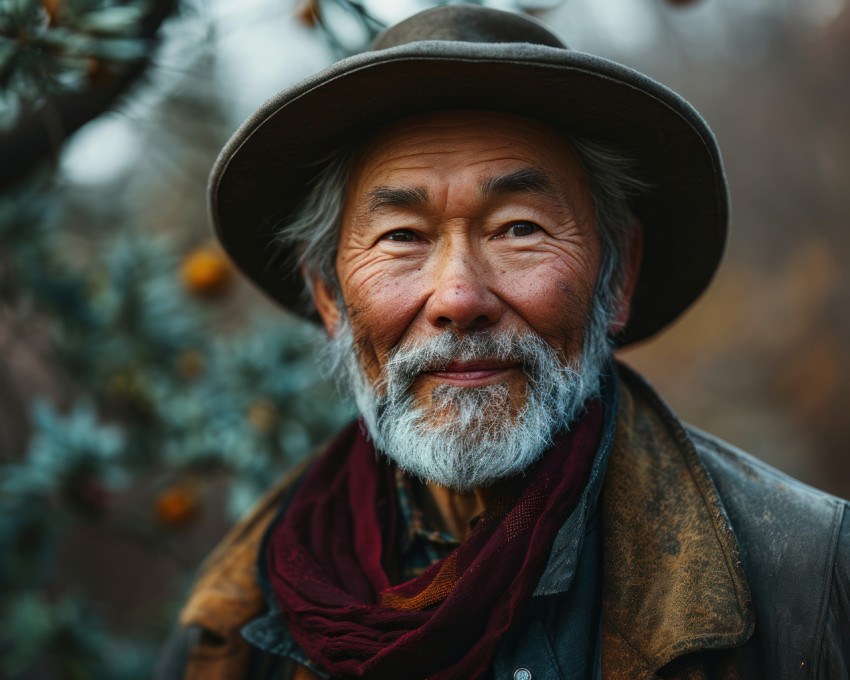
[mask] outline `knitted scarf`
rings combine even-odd
[[[581,497],[601,435],[603,407],[595,402],[580,424],[558,438],[533,471],[518,498],[497,500],[480,516],[466,539],[449,555],[412,580],[393,586],[387,574],[399,531],[392,469],[378,460],[371,442],[356,423],[344,430],[306,474],[283,518],[273,527],[266,556],[270,582],[290,632],[309,658],[336,678],[409,679],[479,678],[487,672],[498,642],[517,619],[543,571],[556,535]]]

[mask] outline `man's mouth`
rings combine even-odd
[[[515,362],[508,362],[496,360],[480,360],[476,361],[466,362],[453,361],[438,370],[427,371],[424,375],[433,377],[445,384],[470,387],[498,382],[511,370],[519,368],[519,364]]]

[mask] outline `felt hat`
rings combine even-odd
[[[288,249],[274,239],[279,220],[297,209],[319,169],[317,162],[341,146],[404,117],[430,111],[454,109],[496,110],[534,118],[569,133],[617,146],[636,161],[639,174],[650,188],[630,202],[644,229],[644,256],[632,303],[630,319],[618,339],[620,347],[645,339],[671,322],[705,290],[720,262],[726,239],[729,209],[727,184],[716,140],[702,117],[685,100],[665,86],[632,69],[606,59],[568,49],[538,21],[522,15],[471,5],[449,5],[427,10],[397,24],[380,35],[370,51],[346,58],[268,100],[241,126],[224,147],[212,171],[209,188],[210,215],[220,241],[235,264],[263,290],[287,309],[310,316],[303,306],[303,281]]]

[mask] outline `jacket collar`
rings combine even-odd
[[[750,592],[742,566],[738,546],[719,496],[680,422],[647,383],[631,370],[621,365],[621,392],[617,428],[601,499],[603,543],[603,676],[608,677],[655,677],[655,672],[676,658],[693,652],[738,647],[753,634],[754,618]]]
[[[742,567],[738,547],[719,497],[685,430],[656,393],[636,373],[620,365],[620,402],[611,454],[601,494],[603,549],[602,657],[604,677],[654,678],[656,671],[674,659],[693,652],[737,647],[751,637],[755,625],[750,592]],[[243,624],[263,611],[264,598],[255,575],[256,556],[262,538],[282,499],[303,470],[298,470],[269,494],[254,513],[238,525],[207,561],[180,616],[183,626],[199,626],[221,637],[228,647],[246,645],[238,633]]]

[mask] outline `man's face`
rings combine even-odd
[[[459,111],[423,115],[403,121],[375,135],[358,154],[352,168],[339,243],[337,274],[364,369],[371,381],[377,381],[392,349],[401,344],[415,344],[449,329],[460,335],[476,330],[537,334],[569,359],[579,351],[600,264],[601,248],[593,217],[593,205],[582,168],[569,146],[553,131],[539,122],[505,114]],[[519,388],[525,380],[520,367],[498,364],[483,366],[452,366],[449,370],[423,374],[412,387],[419,401],[426,401],[434,388],[445,383],[470,387],[504,382]]]
[[[584,346],[602,253],[584,172],[569,146],[545,125],[516,116],[467,111],[429,114],[407,119],[377,134],[355,155],[345,203],[336,267],[348,319],[341,318],[328,284],[314,286],[318,308],[330,332],[351,333],[357,352],[355,378],[355,395],[377,444],[406,470],[459,490],[524,470],[545,449],[550,437],[579,413],[585,398],[595,393],[608,350],[605,327],[596,322],[592,342],[599,348],[591,362]],[[346,354],[347,338],[333,348],[338,358]]]

